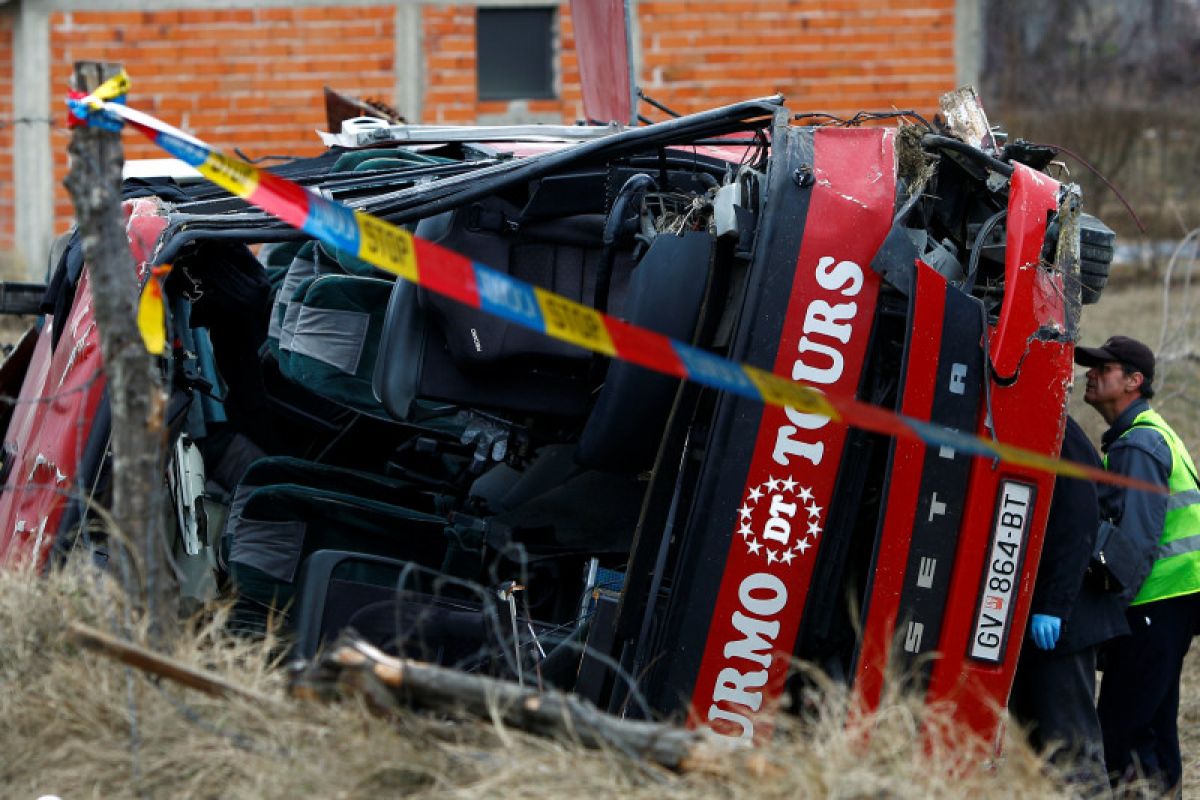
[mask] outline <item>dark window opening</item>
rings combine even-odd
[[[545,99],[555,97],[553,59],[555,8],[483,8],[477,10],[477,84],[479,100]]]

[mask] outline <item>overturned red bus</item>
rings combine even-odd
[[[897,127],[828,121],[800,126],[778,98],[764,98],[640,128],[435,129],[380,125],[346,135],[325,155],[276,167],[275,174],[412,231],[427,260],[477,277],[474,308],[403,280],[205,184],[130,183],[130,235],[138,265],[174,264],[164,288],[171,324],[162,369],[169,392],[171,539],[185,597],[236,597],[233,626],[252,636],[280,613],[302,659],[349,625],[384,648],[470,670],[565,687],[617,713],[686,719],[730,737],[761,739],[786,693],[798,685],[792,659],[811,661],[873,705],[893,675],[985,736],[995,737],[1021,645],[1053,482],[1049,474],[762,403],[531,333],[515,322],[542,311],[509,277],[682,343],[668,354],[719,385],[730,359],[921,421],[1055,456],[1061,441],[1079,303],[1095,299],[1103,281],[1080,284],[1079,241],[1111,249],[1111,232],[1078,210],[1078,193],[1042,172],[1054,152],[1019,141],[980,141],[914,117]],[[88,512],[109,486],[107,404],[78,242],[64,242],[5,445],[8,480],[0,501],[0,554],[7,563],[84,554],[104,562],[111,546]]]

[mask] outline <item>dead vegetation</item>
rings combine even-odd
[[[1142,233],[1154,241],[1174,241],[1185,235],[1200,206],[1196,177],[1200,142],[1194,134],[1199,117],[1194,76],[1200,59],[1200,6],[1192,0],[1163,0],[1151,3],[1129,3],[1116,0],[1061,0],[1053,4],[1031,0],[986,3],[982,96],[988,99],[989,117],[1027,139],[1061,146],[1072,180],[1082,185],[1087,210],[1103,219],[1129,243],[1139,228],[1097,172],[1118,188],[1143,223]],[[1161,269],[1161,258],[1147,258],[1143,270]]]
[[[993,761],[987,748],[967,746],[953,731],[943,738],[961,746],[930,753],[920,745],[920,707],[913,699],[891,697],[876,720],[869,744],[845,724],[846,697],[834,686],[824,685],[804,723],[788,723],[773,744],[752,760],[739,753],[681,775],[611,752],[586,750],[574,743],[536,737],[496,724],[443,714],[435,716],[403,711],[388,720],[369,713],[360,701],[323,706],[289,700],[277,642],[248,642],[225,635],[220,608],[193,622],[168,655],[268,698],[258,703],[218,699],[162,682],[72,644],[67,632],[71,622],[79,621],[129,640],[144,641],[144,626],[134,619],[112,579],[76,568],[44,578],[18,572],[0,572],[0,781],[6,796],[228,798],[413,796],[471,798],[504,794],[526,798],[595,795],[630,797],[1067,797],[1015,734],[1001,759]],[[1084,310],[1083,340],[1093,344],[1118,331],[1158,344],[1164,300],[1181,304],[1168,328],[1170,336],[1191,340],[1192,315],[1178,280],[1173,291],[1154,281],[1110,287],[1099,304]],[[1200,656],[1194,651],[1186,662],[1180,719],[1187,785],[1200,782]],[[1195,385],[1197,362],[1181,359],[1158,404],[1195,451],[1200,442],[1200,418],[1185,388]],[[1072,401],[1073,411],[1097,438],[1103,421],[1080,401],[1081,390]]]
[[[960,746],[930,753],[920,744],[920,707],[913,699],[891,697],[875,721],[869,744],[845,723],[846,696],[830,684],[814,697],[809,719],[788,724],[773,743],[752,760],[739,753],[681,775],[611,752],[587,750],[576,744],[536,737],[494,723],[402,711],[389,720],[373,715],[357,700],[324,707],[289,699],[277,642],[250,642],[225,635],[220,608],[192,624],[168,655],[267,698],[259,703],[214,698],[163,682],[78,647],[67,635],[69,623],[82,622],[129,640],[144,641],[144,626],[134,620],[113,580],[78,568],[43,578],[20,572],[0,572],[0,782],[7,796],[228,798],[404,796],[474,798],[503,793],[525,798],[595,794],[627,797],[987,797],[1066,796],[1014,732],[1001,759],[950,731],[943,739]],[[1099,304],[1084,311],[1083,339],[1091,344],[1118,330],[1157,343],[1164,299],[1187,308],[1186,295],[1149,281],[1110,288]],[[1200,782],[1200,658],[1194,651],[1185,668],[1180,724],[1188,786]],[[1187,392],[1168,390],[1195,385],[1197,364],[1184,358],[1159,404],[1194,449],[1200,442],[1200,421]],[[1077,391],[1072,411],[1098,437],[1099,416],[1080,403]],[[1170,336],[1183,337],[1194,316],[1180,309],[1169,326]]]
[[[965,739],[952,733],[944,738],[957,746],[928,752],[920,743],[918,705],[892,697],[876,720],[869,744],[844,723],[845,696],[831,686],[815,701],[811,718],[783,729],[774,743],[749,760],[744,752],[708,761],[703,768],[680,775],[613,752],[586,750],[572,742],[539,738],[500,725],[443,714],[435,716],[402,711],[387,719],[372,715],[357,701],[325,706],[289,699],[285,693],[286,676],[273,642],[253,643],[224,635],[220,611],[199,622],[172,648],[171,657],[265,696],[260,703],[217,699],[171,685],[77,647],[67,635],[68,624],[77,620],[122,637],[141,641],[144,627],[132,619],[115,583],[93,570],[74,567],[45,578],[11,570],[0,576],[0,781],[10,796],[226,798],[293,797],[365,798],[383,796],[492,797],[500,793],[525,798],[602,795],[628,797],[868,797],[1055,796],[1056,789],[1021,742],[1014,742],[999,761],[988,761],[986,748],[964,746]]]
[[[1094,347],[1112,335],[1127,335],[1145,342],[1157,353],[1154,405],[1175,428],[1188,446],[1194,458],[1200,458],[1200,401],[1195,391],[1200,375],[1200,273],[1200,253],[1194,245],[1200,236],[1199,230],[1182,241],[1160,275],[1133,277],[1120,274],[1124,267],[1114,266],[1114,275],[1098,304],[1084,308],[1080,328],[1080,343]],[[1076,388],[1071,397],[1070,410],[1096,443],[1106,426],[1102,419],[1082,401],[1082,368],[1076,367]]]
[[[1190,236],[1182,242],[1161,277],[1144,276],[1118,281],[1116,286],[1109,285],[1098,304],[1085,308],[1081,322],[1081,343],[1094,347],[1114,334],[1128,335],[1146,342],[1159,356],[1156,380],[1157,394],[1152,402],[1181,436],[1195,459],[1200,457],[1200,398],[1195,390],[1200,383],[1200,313],[1196,313],[1200,258],[1192,246],[1196,236]],[[1193,647],[1185,663],[1179,715],[1179,727],[1184,766],[1184,785],[1194,790],[1200,783],[1200,648]],[[1101,417],[1083,402],[1083,368],[1077,366],[1075,385],[1070,401],[1070,411],[1097,444],[1106,426]]]

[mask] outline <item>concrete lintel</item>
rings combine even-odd
[[[422,5],[435,6],[458,6],[467,5],[489,7],[551,7],[556,8],[561,4],[552,0],[472,0],[468,3],[464,3],[463,0],[414,0]]]
[[[193,9],[225,9],[330,6],[346,6],[361,7],[365,5],[432,6],[463,5],[462,0],[363,0],[157,0],[150,6],[143,0],[23,0],[22,7],[45,12],[64,11],[147,11]],[[473,0],[470,4],[478,6],[558,6],[557,2],[546,0]]]
[[[150,6],[143,0],[23,0],[23,7],[50,13],[55,12],[86,11],[93,12],[116,11],[133,11],[148,12],[170,10],[215,10],[327,6],[363,6],[365,2],[351,2],[347,0],[157,0]],[[392,5],[395,0],[382,0],[376,4],[383,6]],[[416,2],[419,0],[398,0],[402,2]]]

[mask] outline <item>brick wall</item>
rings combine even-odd
[[[793,111],[822,111],[848,116],[859,110],[915,109],[932,113],[941,94],[955,87],[955,0],[741,0],[737,2],[638,1],[642,71],[638,81],[646,93],[678,111],[686,113],[767,94],[783,93]]]
[[[426,7],[422,14],[425,88],[422,107],[422,121],[435,124],[471,123],[487,116],[511,113],[513,104],[503,101],[480,101],[477,94],[475,44],[475,5],[465,4],[456,6]],[[561,3],[557,14],[559,38],[556,68],[559,97],[555,99],[520,101],[519,106],[532,115],[550,115],[562,121],[573,122],[583,116],[577,59],[568,3]]]
[[[683,114],[764,95],[783,93],[793,108],[850,115],[859,110],[914,109],[932,114],[939,95],[955,86],[955,0],[745,0],[736,2],[639,0],[637,7],[641,69],[636,81],[649,95]],[[462,123],[507,110],[507,103],[479,103],[475,87],[474,5],[426,8],[423,45],[426,61],[423,122]],[[582,118],[578,70],[568,4],[560,4],[559,100],[529,101],[528,111],[556,113],[567,123]]]
[[[323,84],[360,96],[390,100],[395,95],[396,6],[332,5],[300,8],[61,12],[51,15],[52,111],[57,116],[73,60],[122,61],[134,79],[132,103],[224,149],[241,148],[248,156],[315,153],[321,145],[311,131],[324,126]],[[860,109],[914,108],[930,112],[938,95],[954,86],[954,0],[639,0],[636,50],[640,52],[638,83],[653,97],[683,113],[780,91],[793,109],[849,114]],[[475,5],[467,3],[421,7],[421,122],[466,123],[522,109],[533,116],[572,122],[583,116],[569,2],[558,4],[557,99],[520,103],[480,102],[476,88]],[[13,206],[11,128],[0,127],[0,249],[11,247]],[[72,214],[61,182],[66,170],[67,132],[57,125],[51,135],[55,167],[56,229],[65,229]],[[11,15],[2,15],[0,27],[0,120],[11,119]],[[161,157],[162,153],[136,136],[125,138],[127,158]],[[652,119],[662,114],[644,109]]]
[[[122,61],[133,80],[131,103],[223,149],[239,148],[252,158],[275,154],[314,154],[322,148],[313,130],[326,127],[322,90],[324,84],[359,96],[392,99],[394,83],[394,7],[347,6],[227,10],[55,13],[51,20],[52,88],[64,92],[74,60]],[[67,131],[59,129],[51,136],[55,163],[57,230],[65,229],[71,217],[69,198],[59,185],[66,172]],[[146,140],[127,135],[124,140],[127,158],[159,158],[165,155]]]

